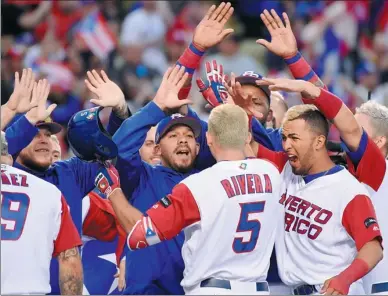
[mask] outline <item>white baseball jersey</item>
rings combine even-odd
[[[282,195],[279,202],[284,206],[284,231],[279,226],[279,234],[276,241],[276,252],[279,269],[279,275],[284,283],[294,287],[302,284],[317,285],[323,284],[326,280],[337,275],[347,268],[354,260],[359,249],[366,243],[375,238],[380,237],[380,231],[376,219],[374,210],[366,189],[352,174],[342,167],[336,166],[325,174],[321,174],[314,177],[304,178],[293,174],[291,166],[287,160],[285,152],[275,153],[260,147],[258,156],[270,159],[282,168]]]
[[[2,181],[1,194],[2,209],[1,216],[1,294],[45,294],[51,291],[49,281],[50,277],[49,272],[51,258],[68,249],[81,245],[81,241],[70,215],[67,204],[61,193],[55,186],[19,169],[6,165],[1,165],[1,177]]]
[[[275,165],[264,160],[252,159],[237,161],[225,161],[217,163],[212,167],[189,177],[173,188],[172,194],[163,198],[147,212],[153,223],[164,238],[171,238],[185,228],[185,241],[181,251],[185,263],[184,278],[181,283],[186,293],[198,288],[202,281],[211,278],[234,281],[249,282],[258,282],[266,280],[270,259],[274,244],[277,221],[282,209],[278,202],[280,179],[280,174]]]
[[[384,180],[377,192],[371,192],[371,199],[376,211],[376,215],[379,222],[380,228],[383,238],[388,238],[388,172],[386,171]],[[383,251],[384,256],[382,260],[378,263],[376,267],[372,270],[363,278],[364,282],[364,287],[367,294],[371,293],[371,288],[373,284],[385,282],[388,283],[388,250],[386,246]],[[388,160],[386,163],[386,167],[388,167]],[[387,291],[384,292],[387,293]]]

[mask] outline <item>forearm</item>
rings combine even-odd
[[[34,27],[42,21],[44,17],[46,17],[50,11],[51,7],[51,5],[50,1],[43,1],[34,11],[25,13],[21,15],[18,21],[19,25],[25,29],[29,29]]]
[[[311,82],[312,83],[316,86],[320,88],[325,88],[326,90],[326,87],[322,81],[303,57],[300,52],[297,52],[294,56],[288,57],[284,59],[284,60],[293,76],[295,79],[299,79]]]
[[[110,202],[111,201],[113,208],[119,221],[121,225],[128,234],[139,219],[140,220],[143,216],[141,212],[129,204],[121,189],[115,189],[109,197]]]
[[[77,247],[69,249],[59,254],[58,258],[59,266],[59,282],[60,290],[62,295],[82,295],[83,287],[83,272],[81,260],[79,252]]]
[[[313,104],[324,114],[327,119],[332,121],[339,131],[342,139],[350,150],[351,151],[356,151],[359,146],[362,135],[362,129],[356,120],[353,114],[347,106],[337,97],[333,94],[326,90],[322,89],[316,89],[317,91],[316,95],[312,98],[307,98],[304,95],[303,102],[306,104]]]
[[[4,130],[6,126],[10,123],[16,114],[17,113],[13,111],[8,108],[6,104],[1,106],[1,130]]]
[[[383,252],[380,241],[377,240],[377,239],[373,239],[375,240],[370,241],[363,246],[358,253],[356,259],[359,259],[364,260],[368,267],[368,272],[374,268],[383,257]]]
[[[9,154],[15,158],[20,152],[22,150],[29,145],[38,132],[38,129],[34,125],[29,122],[25,116],[23,116],[16,121],[16,122],[6,129],[6,137],[8,144],[8,148]]]
[[[180,90],[178,95],[179,99],[186,99],[191,89],[192,77],[195,71],[200,65],[201,59],[205,52],[205,50],[192,42],[186,50],[185,50],[176,63],[177,65],[184,66],[187,73],[189,73],[189,77],[186,81],[184,85]],[[182,109],[183,113],[188,110]]]

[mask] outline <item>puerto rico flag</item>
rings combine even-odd
[[[115,251],[117,243],[117,238],[112,242],[104,242],[97,240],[90,240],[84,243],[82,250],[82,260],[84,275],[84,282],[83,295],[119,295],[123,293],[118,290],[118,279],[113,277],[117,273]]]
[[[102,15],[97,9],[89,14],[77,25],[76,34],[76,38],[80,40],[93,54],[103,61],[108,55],[116,46],[116,39],[112,33],[109,29],[106,21]]]

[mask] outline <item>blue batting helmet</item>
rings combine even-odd
[[[99,112],[104,108],[100,107],[93,108],[81,111],[73,115],[68,124],[67,134],[70,147],[75,155],[82,160],[87,161],[104,161],[115,158],[118,154],[118,150],[116,145],[109,134],[103,126],[99,118]]]

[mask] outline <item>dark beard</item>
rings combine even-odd
[[[42,172],[46,171],[50,166],[51,165],[45,166],[43,166],[39,164],[28,158],[27,159],[23,159],[23,162],[18,161],[21,164],[25,167],[33,171]]]

